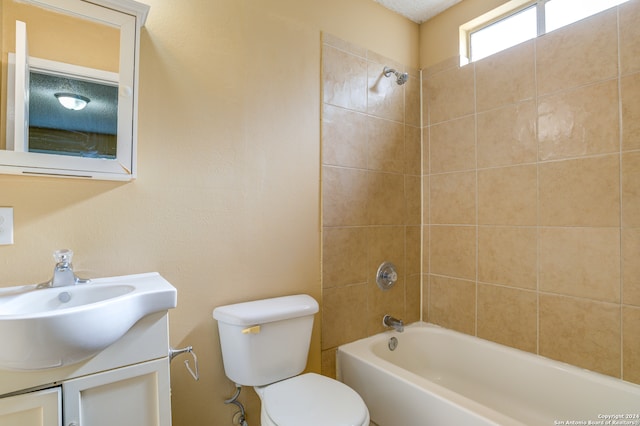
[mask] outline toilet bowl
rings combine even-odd
[[[340,382],[314,373],[306,373],[268,386],[255,388],[262,401],[261,416],[261,426],[283,426],[294,425],[317,426],[336,426],[340,425],[349,426],[369,426],[369,413],[362,399],[354,390]]]
[[[318,303],[309,295],[295,295],[222,306],[213,310],[213,317],[217,320],[225,372],[228,378],[241,386],[253,386],[261,400],[261,425],[269,426],[369,426],[369,412],[363,400],[355,391],[339,381],[313,373],[300,374],[306,366],[314,315],[318,310]]]

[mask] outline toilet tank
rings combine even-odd
[[[259,300],[218,307],[213,311],[213,316],[218,322],[218,326],[224,366],[226,376],[237,384],[247,386],[260,386],[272,383],[300,374],[306,366],[314,315],[318,310],[318,303],[309,295],[294,295],[290,296]]]

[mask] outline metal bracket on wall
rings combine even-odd
[[[197,381],[199,380],[199,373],[197,356],[193,350],[192,346],[188,346],[181,349],[175,349],[171,347],[169,351],[169,360],[172,361],[174,357],[175,357],[184,353],[190,353],[193,359],[195,371],[194,372],[189,364],[189,360],[184,361],[185,366],[193,378]]]

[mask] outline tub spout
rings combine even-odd
[[[397,332],[403,332],[404,330],[404,325],[403,321],[395,318],[389,315],[385,315],[383,318],[383,325],[386,327],[390,327],[394,328]]]

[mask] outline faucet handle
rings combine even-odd
[[[61,249],[54,251],[53,256],[53,257],[56,264],[61,263],[68,263],[70,264],[72,262],[73,252],[71,249]]]
[[[390,262],[386,261],[381,264],[378,269],[376,275],[376,282],[378,286],[381,290],[387,290],[394,286],[394,285],[398,279],[398,275],[397,270],[394,264]]]

